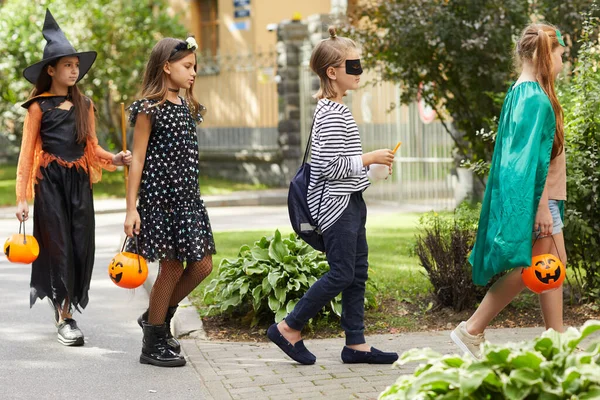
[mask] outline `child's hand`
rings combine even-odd
[[[363,165],[380,164],[387,165],[388,167],[392,165],[394,158],[394,153],[389,149],[380,149],[367,153],[363,155]]]
[[[112,159],[113,165],[121,166],[124,165],[130,165],[132,160],[132,156],[131,152],[128,150],[125,152],[122,151],[117,154],[113,156],[113,161]]]
[[[29,209],[28,204],[26,201],[22,201],[18,203],[17,208],[16,215],[17,219],[21,222],[28,220]]]
[[[139,214],[136,210],[131,210],[126,212],[126,218],[124,224],[124,231],[128,237],[133,237],[133,234],[139,235],[140,231],[141,220]]]
[[[534,231],[539,233],[540,236],[548,236],[552,235],[553,225],[553,219],[549,208],[547,204],[546,205],[540,204],[535,218]]]

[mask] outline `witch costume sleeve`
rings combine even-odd
[[[46,100],[54,103],[64,101],[64,96],[55,96],[48,92],[28,100],[22,106],[28,110],[25,118],[21,148],[17,169],[16,188],[17,203],[24,201],[31,201],[34,195],[34,185],[43,177],[40,171],[40,167],[45,167],[54,161],[65,167],[75,167],[83,169],[89,176],[90,184],[98,183],[102,177],[102,168],[111,171],[116,170],[116,166],[112,165],[113,154],[103,149],[98,143],[95,128],[94,107],[90,100],[89,112],[90,132],[84,148],[84,156],[74,161],[67,161],[62,158],[43,150],[41,135],[41,125],[44,112],[40,106],[40,102]]]
[[[474,283],[478,285],[486,285],[493,276],[503,271],[531,265],[532,252],[532,232],[539,202],[546,183],[555,131],[555,116],[550,100],[537,82],[524,82],[509,89],[503,105],[491,168],[486,187],[475,245],[469,260],[472,265],[472,275]]]

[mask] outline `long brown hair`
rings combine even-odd
[[[184,58],[190,54],[194,53],[191,49],[186,49],[174,51],[175,47],[185,42],[181,40],[172,38],[163,38],[153,47],[145,70],[140,97],[150,100],[159,100],[157,106],[162,104],[167,100],[168,90],[166,82],[166,74],[163,68],[167,62],[175,62]],[[185,98],[192,114],[195,115],[201,110],[198,102],[195,98],[193,91],[195,80],[190,88],[185,90]]]
[[[83,95],[76,84],[68,88],[68,94],[67,99],[73,103],[76,120],[76,135],[78,143],[85,143],[91,133],[91,124],[89,120],[89,107],[92,105],[90,99]],[[40,95],[50,90],[52,83],[52,78],[48,73],[48,67],[51,66],[55,68],[60,59],[53,60],[43,68],[29,97],[30,98]]]
[[[564,132],[563,111],[556,94],[555,87],[555,77],[553,70],[552,52],[560,45],[556,32],[557,28],[549,24],[530,24],[523,32],[516,48],[517,57],[520,62],[527,61],[533,64],[536,70],[536,79],[548,97],[550,101],[555,114],[556,127],[551,156],[552,160],[564,150]]]
[[[330,67],[338,67],[342,66],[347,56],[348,51],[357,47],[353,40],[343,37],[338,37],[334,27],[329,27],[329,33],[330,37],[321,41],[314,49],[311,55],[310,63],[310,67],[313,72],[319,76],[320,80],[320,87],[318,91],[314,96],[317,99],[327,98],[329,99],[337,96],[332,81],[327,75],[327,69]]]

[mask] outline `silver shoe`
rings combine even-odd
[[[67,318],[58,324],[58,342],[66,346],[80,346],[84,345],[84,336],[80,329],[79,329],[75,320],[71,318]]]

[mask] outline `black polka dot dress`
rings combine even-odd
[[[133,127],[140,113],[149,115],[152,123],[152,128],[147,148],[145,162],[138,194],[138,203],[137,207],[141,220],[141,231],[138,240],[140,254],[150,261],[175,260],[193,262],[216,253],[213,236],[208,215],[200,195],[199,180],[199,157],[196,124],[203,121],[200,115],[193,116],[184,99],[180,98],[182,105],[167,101],[159,106],[157,100],[138,99],[130,107],[130,121]],[[127,246],[128,251],[135,252],[134,242],[130,240]]]

